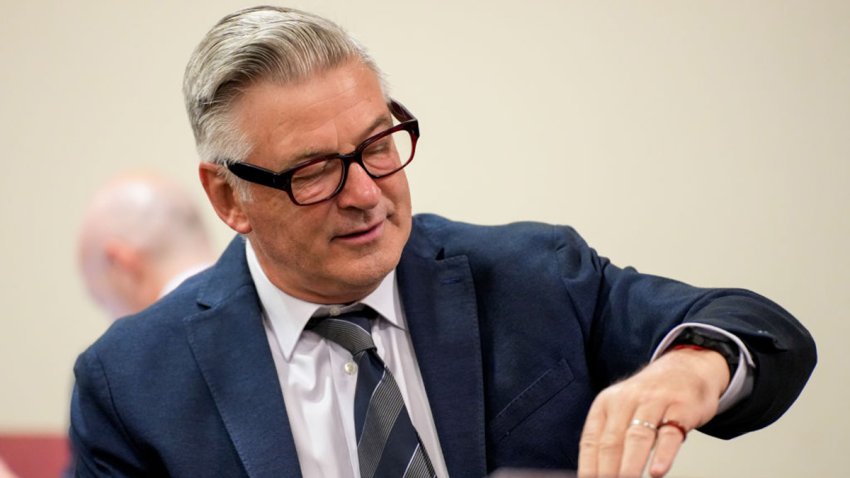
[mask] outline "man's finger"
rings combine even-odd
[[[634,416],[634,408],[631,401],[626,400],[608,408],[604,427],[598,441],[597,468],[599,477],[617,477],[620,470],[624,448],[626,432]]]
[[[657,426],[663,413],[663,409],[652,405],[638,407],[634,414],[634,418],[630,421],[626,430],[622,457],[618,477],[637,477],[641,475],[649,460],[652,448],[656,440]]]
[[[682,427],[678,422],[673,422],[679,426],[670,425],[660,426],[658,430],[658,435],[655,450],[650,468],[650,475],[654,478],[658,478],[662,477],[669,471],[676,456],[684,441],[687,430]]]
[[[579,447],[578,468],[578,478],[594,478],[598,476],[598,445],[605,421],[605,416],[601,406],[595,401],[588,414],[582,433]]]

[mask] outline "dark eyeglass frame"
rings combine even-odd
[[[396,101],[391,99],[388,104],[390,111],[400,123],[363,140],[352,153],[344,154],[336,154],[319,157],[280,172],[276,172],[247,163],[239,162],[227,164],[227,169],[239,178],[250,182],[285,191],[293,203],[300,206],[306,206],[320,203],[332,199],[344,188],[351,163],[357,163],[373,179],[380,179],[396,173],[406,167],[412,160],[415,154],[416,146],[420,134],[418,120],[402,105]],[[292,192],[291,183],[294,174],[299,170],[317,163],[335,159],[342,159],[343,167],[340,181],[336,188],[329,196],[317,201],[302,203],[297,200]],[[364,163],[362,156],[363,151],[372,144],[391,134],[402,130],[408,131],[411,137],[411,150],[410,157],[396,169],[390,172],[378,175],[371,173]]]

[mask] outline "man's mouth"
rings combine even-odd
[[[368,242],[378,238],[381,234],[383,229],[383,221],[379,221],[373,225],[364,227],[345,234],[336,235],[335,239],[354,243]]]

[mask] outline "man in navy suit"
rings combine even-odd
[[[305,327],[317,313],[334,316],[364,304],[380,316],[370,326],[376,348],[397,383],[412,424],[437,476],[482,476],[500,468],[577,469],[580,477],[638,476],[647,467],[653,476],[665,475],[688,432],[695,428],[725,439],[771,424],[795,401],[815,364],[815,347],[807,331],[781,307],[745,290],[703,289],[617,267],[595,253],[572,228],[533,223],[488,227],[453,222],[431,214],[413,217],[404,167],[413,159],[420,128],[414,115],[387,94],[378,68],[363,48],[336,25],[320,17],[290,9],[260,7],[231,14],[213,27],[195,51],[186,70],[184,93],[200,156],[200,180],[218,216],[238,234],[216,264],[141,313],[119,321],[77,360],[71,431],[78,476],[361,476],[352,407],[358,371],[347,349]]]

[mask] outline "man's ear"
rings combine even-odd
[[[128,309],[122,313],[131,313],[139,310],[148,304],[143,302],[147,290],[150,286],[152,265],[142,252],[138,248],[120,240],[110,240],[104,246],[103,250],[106,262],[106,268],[103,272],[109,283],[110,295]]]
[[[204,189],[218,216],[232,229],[241,234],[250,233],[252,229],[249,221],[242,208],[242,202],[237,193],[225,179],[219,170],[220,166],[202,161],[199,165],[199,176]]]
[[[138,282],[145,273],[146,264],[141,252],[135,247],[123,241],[117,240],[110,240],[104,246],[104,254],[108,265],[113,274],[123,275],[133,282]]]

